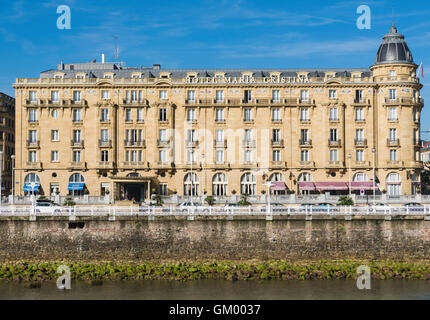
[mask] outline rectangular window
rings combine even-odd
[[[359,141],[363,141],[364,139],[364,130],[362,129],[356,129],[356,140]]]
[[[364,161],[364,151],[362,150],[356,150],[356,161]]]
[[[58,151],[51,151],[51,162],[59,162],[59,155]]]
[[[244,102],[246,103],[252,101],[252,91],[250,90],[245,90],[244,93]]]
[[[196,131],[193,129],[189,129],[187,132],[187,141],[190,142],[195,142],[196,140]]]
[[[187,100],[190,101],[195,101],[195,90],[188,90],[187,95]]]
[[[103,142],[109,141],[109,130],[107,129],[102,129],[100,132],[101,141],[105,141]]]
[[[165,108],[160,108],[159,111],[159,121],[165,122],[166,120],[167,122],[167,109]]]
[[[391,100],[395,100],[396,98],[396,89],[389,89],[389,99]]]
[[[357,108],[355,108],[355,120],[358,121],[364,121],[364,109],[361,107]]]
[[[167,162],[167,150],[160,150],[159,153],[159,161],[164,163]]]
[[[278,162],[281,161],[280,156],[280,150],[274,150],[272,154],[272,159],[274,162]]]
[[[106,90],[102,90],[102,99],[105,100],[109,100],[110,98],[110,91]]]
[[[391,121],[395,121],[398,120],[397,112],[397,108],[395,107],[390,107],[389,110],[389,115],[388,119]]]
[[[59,141],[59,131],[57,130],[51,130],[51,140],[54,141]]]
[[[280,100],[280,90],[272,90],[272,100],[275,102],[279,102]]]
[[[37,109],[30,109],[29,112],[29,122],[36,122],[38,121],[37,114]]]
[[[192,162],[196,162],[196,153],[194,149],[189,149],[187,153],[187,160],[189,163]]]
[[[272,138],[273,142],[279,142],[280,140],[280,129],[273,129],[272,132]]]
[[[81,151],[73,151],[73,162],[81,162]]]
[[[223,142],[224,140],[224,130],[216,130],[216,141],[219,142]]]
[[[29,151],[29,162],[37,162],[37,152],[35,151]]]
[[[76,102],[81,102],[81,91],[73,91],[73,101]]]
[[[82,121],[81,110],[79,109],[73,109],[73,122],[80,122]]]
[[[73,141],[76,142],[81,142],[81,131],[79,130],[73,130]]]
[[[337,98],[337,91],[335,90],[329,90],[329,97],[330,99],[334,99]]]
[[[138,100],[138,91],[136,90],[131,90],[131,101],[133,102],[137,102]]]
[[[397,161],[397,150],[393,149],[391,149],[390,152],[390,161]]]
[[[126,109],[125,112],[125,121],[128,122],[132,122],[132,110],[130,109]]]
[[[103,108],[102,110],[101,108],[101,122],[108,122],[109,120],[109,110],[107,108]]]
[[[272,121],[276,122],[279,121],[280,121],[280,110],[279,108],[276,108],[272,109]]]
[[[31,103],[33,103],[37,102],[37,91],[30,91],[29,94],[29,98]]]
[[[330,129],[330,141],[336,141],[338,140],[337,129]]]
[[[308,102],[309,100],[309,94],[308,90],[301,90],[301,95],[300,93],[301,101],[304,102]]]
[[[52,102],[59,102],[59,91],[51,91],[51,98]]]
[[[29,142],[31,143],[35,143],[37,140],[37,131],[35,130],[30,130],[29,133]]]
[[[305,162],[308,161],[309,161],[309,151],[307,150],[301,150],[301,161]]]
[[[252,162],[252,150],[245,150],[245,162]]]
[[[102,150],[100,156],[100,161],[103,162],[108,162],[109,160],[109,151],[107,150]]]
[[[389,73],[390,78],[393,79],[394,78],[395,80],[396,76],[396,71],[394,70],[390,70]]]
[[[224,163],[224,150],[217,150],[216,153],[216,163]]]
[[[144,118],[143,120],[143,112],[144,110],[140,108],[141,109],[137,109],[137,122],[143,122]]]
[[[252,130],[250,129],[245,129],[244,134],[244,140],[249,142],[250,141],[252,140]]]
[[[307,108],[300,108],[300,120],[303,121],[309,121],[309,109]]]
[[[301,141],[303,142],[307,142],[309,137],[308,136],[308,129],[301,129]]]
[[[192,121],[196,121],[196,110],[194,109],[187,109],[187,121],[192,122]]]
[[[397,129],[393,128],[392,127],[389,131],[389,137],[390,141],[395,141],[397,138]]]
[[[224,100],[224,91],[222,90],[217,90],[216,93],[216,101],[219,102],[223,102]]]
[[[338,108],[330,108],[330,113],[329,117],[331,121],[337,121],[338,119]]]
[[[224,109],[217,108],[216,111],[216,121],[224,121]]]
[[[356,90],[355,93],[355,102],[358,103],[363,101],[363,90]]]
[[[165,129],[160,129],[159,132],[159,140],[164,142],[167,141],[167,130]]]
[[[245,108],[244,111],[244,121],[252,121],[252,109],[248,108]]]
[[[168,94],[167,90],[160,90],[159,94],[159,98],[162,99],[168,99]]]
[[[330,150],[330,161],[338,161],[338,150]]]
[[[160,183],[159,186],[159,194],[162,196],[167,196],[168,194],[168,184],[166,183]]]

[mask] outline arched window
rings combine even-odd
[[[256,180],[255,176],[251,173],[245,173],[241,178],[241,194],[254,195],[256,194]]]
[[[212,192],[213,196],[226,196],[227,194],[227,186],[228,188],[227,178],[225,174],[221,173],[218,173],[214,175],[212,182]]]
[[[194,173],[189,173],[185,176],[184,181],[184,195],[187,196],[198,196],[199,194],[199,181],[198,176]]]
[[[309,182],[313,181],[312,178],[311,174],[305,172],[301,174],[300,174],[298,178],[298,181],[301,182]]]
[[[368,180],[368,176],[364,173],[358,172],[360,173],[356,173],[353,177],[353,182],[367,182]]]
[[[69,179],[69,182],[74,183],[81,183],[85,182],[84,179],[84,178],[81,174],[77,173],[76,173],[72,175],[71,175]]]
[[[38,175],[34,173],[31,173],[27,175],[25,179],[25,184],[32,183],[30,182],[35,182],[40,184],[40,179]]]
[[[401,178],[399,174],[397,173],[390,173],[387,177],[386,182],[386,186],[387,194],[392,196],[396,196],[401,195]]]
[[[285,182],[284,176],[280,173],[274,173],[269,177],[269,181],[272,182]],[[270,190],[271,194],[276,195],[285,194],[285,190]]]

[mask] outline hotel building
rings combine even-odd
[[[57,69],[42,72],[37,79],[19,78],[13,86],[16,90],[16,183],[15,195],[22,195],[30,190],[30,182],[36,182],[36,192],[47,195],[88,194],[92,196],[103,196],[108,192],[114,200],[133,199],[140,202],[154,193],[162,194],[228,196],[235,194],[259,195],[268,189],[267,181],[275,181],[272,193],[347,193],[350,187],[354,193],[373,193],[373,176],[377,191],[395,195],[417,193],[422,165],[420,154],[420,115],[424,104],[420,94],[422,86],[416,74],[417,66],[403,37],[393,25],[383,40],[373,65],[367,69],[272,69],[256,70],[162,69],[159,64],[152,67],[131,68],[119,63],[95,62],[57,65]]]
[[[14,153],[15,129],[15,99],[3,93],[0,93],[0,151],[2,152],[1,159],[1,178],[2,196],[10,194],[12,187],[12,169]]]

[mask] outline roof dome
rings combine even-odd
[[[394,24],[390,27],[390,32],[384,36],[381,46],[380,46],[376,56],[375,64],[401,63],[405,63],[414,64],[412,54],[408,47],[403,35],[398,33],[397,29]]]

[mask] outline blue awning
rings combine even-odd
[[[84,189],[84,187],[85,183],[81,182],[83,183],[69,183],[68,188],[68,190],[73,191],[80,191]]]
[[[40,186],[40,184],[36,183],[33,185],[33,187],[28,183],[29,184],[24,184],[23,189],[23,191],[28,192],[37,192],[39,190]]]

